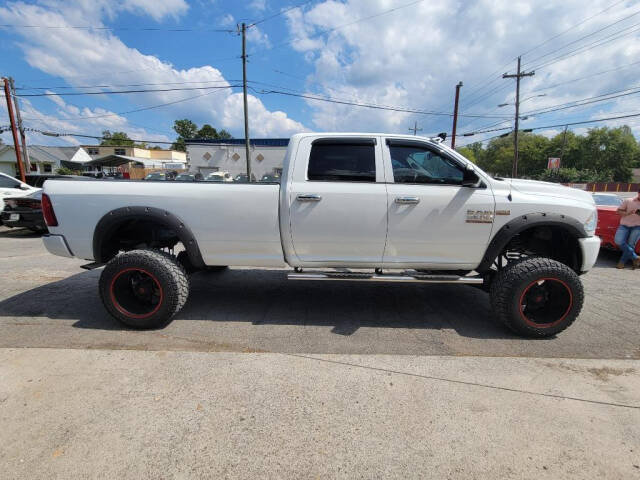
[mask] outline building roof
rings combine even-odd
[[[71,161],[80,163],[91,158],[78,146],[52,146],[28,145],[29,158],[32,163],[53,163],[60,164],[63,162],[69,162]],[[13,145],[2,145],[3,148],[0,148],[0,152],[3,152],[7,149],[14,150]]]
[[[147,168],[155,168],[164,166],[165,164],[186,163],[186,161],[173,159],[153,159],[120,155],[111,154],[83,163],[87,166],[120,166],[132,162],[140,164]]]
[[[185,141],[185,144],[206,144],[229,145],[245,145],[245,139],[234,139],[190,139]],[[287,147],[289,143],[289,138],[265,138],[263,139],[250,139],[250,145],[255,146]]]

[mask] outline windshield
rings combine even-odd
[[[160,180],[164,179],[165,175],[163,174],[156,173],[154,174],[150,174],[145,177],[146,180]]]
[[[621,205],[623,201],[620,197],[612,195],[593,195],[594,201],[596,205],[607,206],[617,206]]]

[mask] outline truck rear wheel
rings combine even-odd
[[[490,292],[491,303],[498,318],[509,328],[518,334],[530,337],[546,337],[554,335],[568,328],[578,316],[583,306],[584,294],[581,282],[577,274],[569,267],[557,261],[546,258],[530,258],[506,267],[497,274],[491,285]]]
[[[185,304],[188,296],[189,284],[185,270],[173,256],[157,250],[133,250],[118,255],[107,264],[100,277],[99,288],[102,301],[109,313],[123,324],[136,329],[146,329],[164,327]]]

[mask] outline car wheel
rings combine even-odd
[[[141,329],[159,328],[165,326],[184,305],[188,297],[189,285],[185,270],[175,258],[167,253],[155,250],[132,250],[118,255],[108,262],[100,277],[99,288],[101,299],[108,312],[119,321],[132,328]]]
[[[506,267],[497,274],[491,285],[490,292],[491,303],[498,318],[511,330],[521,335],[531,337],[546,337],[554,335],[568,328],[578,316],[583,306],[584,294],[581,282],[577,274],[569,267],[557,261],[546,258],[530,258]]]

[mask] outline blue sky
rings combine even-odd
[[[425,135],[451,130],[451,117],[424,112],[450,113],[456,82],[463,81],[461,110],[464,116],[459,119],[459,133],[509,127],[513,106],[497,107],[501,103],[513,103],[514,81],[501,79],[501,73],[515,70],[515,56],[523,54],[524,69],[536,68],[536,76],[523,80],[522,93],[524,114],[530,113],[521,125],[528,128],[640,113],[638,96],[632,88],[639,85],[640,7],[639,1],[593,0],[587,3],[577,0],[546,2],[507,0],[450,1],[370,0],[263,0],[241,1],[209,0],[44,0],[33,2],[3,2],[0,6],[0,24],[12,26],[0,27],[0,74],[14,77],[20,94],[87,92],[138,89],[194,88],[237,85],[242,75],[238,34],[211,30],[235,30],[237,23],[268,19],[249,29],[250,124],[252,137],[283,137],[301,131],[377,131],[406,133],[416,120]],[[186,118],[229,130],[235,137],[243,137],[241,88],[120,94],[24,97],[20,101],[26,125],[34,128],[97,135],[104,129],[125,131],[133,138],[168,142],[175,137],[170,127],[175,119]],[[269,93],[269,89],[368,105],[389,106],[394,110],[374,109]],[[83,139],[53,139],[30,133],[30,141],[39,144],[94,143]],[[624,96],[544,113],[611,92]],[[463,138],[458,143],[481,140],[502,132],[496,131]],[[639,134],[637,117],[601,125],[629,124]],[[7,124],[5,106],[0,106],[0,126]],[[561,130],[562,126],[539,130],[549,136]],[[581,134],[591,124],[572,128]],[[54,28],[25,28],[29,25]]]

